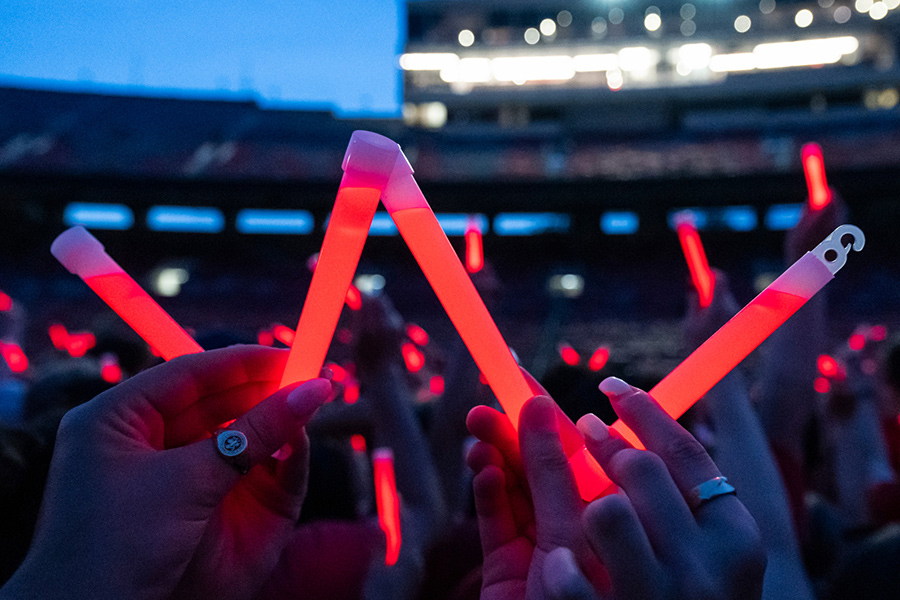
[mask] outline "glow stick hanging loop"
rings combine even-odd
[[[829,270],[833,274],[837,273],[844,265],[851,250],[859,252],[865,247],[865,237],[862,231],[856,226],[845,224],[835,229],[828,237],[811,251]],[[842,238],[848,235],[853,238],[853,242],[845,246]],[[835,256],[834,260],[830,258],[829,252],[833,252]]]

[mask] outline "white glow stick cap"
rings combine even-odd
[[[75,226],[65,231],[56,238],[51,246],[51,254],[72,273],[84,277],[106,274],[122,270],[106,253],[103,245],[82,226]]]
[[[345,178],[349,180],[348,185],[363,187],[372,187],[383,189],[396,168],[408,175],[414,172],[402,153],[398,144],[388,138],[369,131],[358,130],[353,133],[343,160],[342,168],[345,172]]]
[[[393,461],[394,457],[393,452],[390,448],[381,447],[373,450],[372,456],[373,460],[386,460]]]

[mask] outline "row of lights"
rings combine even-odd
[[[535,45],[541,40],[541,36],[551,39],[557,34],[557,26],[568,27],[572,22],[572,14],[568,11],[561,11],[557,16],[556,20],[548,18],[542,20],[539,26],[527,28],[524,33],[524,40],[530,45]],[[890,11],[900,7],[900,0],[855,0],[855,9],[862,14],[867,14],[874,20],[880,20],[886,17]],[[680,30],[683,35],[690,37],[696,32],[696,25],[693,20],[697,12],[696,8],[693,4],[687,3],[681,6],[679,13],[682,19]],[[652,33],[658,31],[662,25],[660,9],[651,5],[645,12],[643,23],[646,30]],[[795,14],[794,21],[796,26],[800,28],[810,27],[815,17],[809,9],[801,9]],[[832,14],[834,21],[840,24],[846,23],[852,16],[852,10],[846,6],[838,6]],[[602,37],[608,32],[607,19],[599,16],[592,20],[591,28],[595,35]],[[752,23],[751,16],[741,15],[735,19],[733,26],[738,33],[745,33],[750,30]],[[625,13],[620,7],[614,7],[607,13],[608,22],[614,25],[619,25],[624,21]],[[470,29],[463,29],[458,35],[458,42],[464,47],[471,47],[475,41],[475,35]],[[760,0],[759,9],[762,14],[771,14],[776,6],[775,0]],[[829,8],[834,5],[834,0],[819,0],[819,5],[823,8]]]
[[[620,48],[617,52],[571,55],[524,56],[488,58],[471,56],[463,58],[453,53],[411,53],[400,56],[400,67],[409,71],[439,71],[440,79],[452,85],[488,84],[492,82],[524,84],[530,81],[563,82],[572,79],[579,73],[606,72],[608,86],[614,90],[622,86],[625,72],[636,79],[652,81],[661,58],[660,50],[642,46]],[[696,72],[723,73],[833,64],[843,60],[852,59],[859,47],[859,40],[851,36],[756,44],[752,51],[731,53],[715,53],[713,47],[706,43],[685,44],[668,49],[667,57],[681,77]]]
[[[218,233],[224,230],[224,215],[219,209],[211,207],[195,207],[155,206],[148,213],[148,227],[154,231],[170,231],[200,233]],[[493,220],[493,233],[503,236],[520,236],[568,232],[571,225],[571,216],[564,213],[498,213]],[[94,229],[126,230],[132,227],[134,218],[130,208],[122,204],[72,203],[63,211],[66,226],[80,225]],[[247,208],[241,213],[265,213],[262,217],[249,229],[239,213],[237,230],[242,233],[265,234],[310,234],[313,230],[313,217],[308,211],[267,209],[263,211]],[[750,206],[729,206],[716,209],[679,209],[670,213],[669,226],[674,229],[674,216],[689,210],[698,229],[716,226],[735,231],[752,231],[758,226],[757,210]],[[476,215],[443,213],[435,215],[447,235],[464,235],[473,222],[481,232],[488,232],[491,224],[485,214]],[[609,235],[624,235],[637,233],[639,225],[639,215],[632,211],[607,211],[600,217],[600,230]],[[770,206],[765,217],[766,228],[774,230],[790,229],[800,217],[802,204]],[[397,235],[397,229],[388,213],[381,211],[375,213],[369,235]],[[172,277],[184,274],[172,272]]]

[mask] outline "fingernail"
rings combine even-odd
[[[595,442],[601,442],[605,440],[609,437],[609,429],[606,424],[601,421],[596,415],[589,413],[581,417],[577,422],[577,426],[584,436]]]
[[[612,400],[631,393],[634,389],[628,383],[616,377],[608,377],[601,382],[599,386],[600,391],[607,395]]]
[[[534,397],[528,401],[530,420],[534,429],[539,431],[558,432],[559,427],[558,422],[556,406],[552,399],[546,396],[540,395]]]
[[[320,371],[319,377],[331,381],[333,380],[333,370],[327,367],[323,367]]]
[[[332,391],[332,384],[328,379],[316,378],[308,381],[298,386],[288,395],[287,404],[290,409],[298,419],[305,419],[310,417],[316,410],[319,406],[327,401]]]

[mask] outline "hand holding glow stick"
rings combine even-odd
[[[513,425],[517,427],[520,411],[525,402],[534,395],[465,269],[414,179],[412,168],[397,144],[378,135],[383,145],[392,147],[395,159],[389,167],[387,161],[381,164],[381,175],[388,181],[380,198],[437,296]],[[611,483],[593,457],[587,452],[582,435],[572,422],[559,410],[558,417],[561,437],[579,486],[579,492],[584,499],[591,500],[609,488]],[[373,164],[369,170],[376,170]]]
[[[811,210],[820,210],[830,203],[832,195],[827,183],[824,166],[824,162],[821,147],[815,143],[809,143],[802,147],[801,156],[808,190],[809,206]]]
[[[342,166],[344,173],[298,324],[295,339],[300,341],[292,346],[280,386],[318,377],[336,328],[344,302],[350,300],[348,294],[382,190],[387,181],[384,171],[390,172],[396,157],[392,147],[384,142],[385,138],[369,132],[357,131],[352,135]]]
[[[699,303],[702,308],[708,307],[712,302],[715,284],[715,277],[709,266],[699,235],[695,226],[688,218],[679,218],[676,227],[677,234],[689,268],[693,284],[698,293]]]
[[[69,229],[58,236],[51,246],[51,253],[72,273],[82,278],[89,287],[121,317],[153,348],[167,361],[178,356],[204,351],[194,339],[179,325],[106,253],[102,244],[83,227],[77,226]]]
[[[378,448],[373,451],[373,465],[377,508],[379,523],[386,536],[386,549],[385,564],[389,566],[395,564],[398,560],[401,544],[400,501],[396,486],[393,451],[386,448]]]
[[[648,392],[671,417],[678,418],[745,358],[834,277],[835,273],[844,265],[851,250],[860,251],[864,248],[865,238],[861,230],[851,225],[841,225],[829,237],[797,261]],[[619,419],[612,427],[637,448],[643,448],[639,438]],[[844,246],[843,236],[852,236],[853,242]]]

